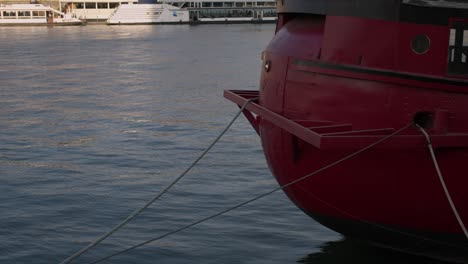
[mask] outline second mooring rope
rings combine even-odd
[[[112,254],[90,263],[88,264],[95,264],[109,259],[115,256],[123,254],[132,250],[153,242],[157,241],[166,237],[187,229],[209,220],[227,213],[243,206],[249,204],[273,193],[291,186],[297,183],[305,180],[317,174],[335,166],[356,156],[395,136],[413,125],[413,122],[396,131],[391,134],[386,136],[364,148],[353,153],[341,159],[319,169],[313,172],[295,180],[263,194],[234,206],[212,215],[204,218],[180,228],[169,232],[157,237],[120,251]]]
[[[430,137],[423,127],[422,127],[418,125],[417,126],[421,131],[424,135],[426,139],[433,163],[442,186],[446,197],[457,220],[466,238],[468,239],[468,232],[465,226],[453,201],[442,174],[435,155]]]
[[[211,149],[221,138],[229,129],[245,109],[249,103],[258,100],[258,98],[253,98],[246,101],[235,116],[231,121],[219,135],[199,156],[191,165],[162,191],[160,193],[150,200],[142,207],[136,210],[132,213],[123,221],[117,225],[109,231],[98,238],[91,243],[87,246],[81,249],[61,262],[59,264],[66,264],[71,262],[78,257],[96,246],[104,240],[123,227],[127,224],[133,219],[141,213],[162,196],[174,186],[178,182],[200,161]]]

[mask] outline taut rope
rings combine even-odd
[[[71,262],[78,257],[89,250],[93,248],[117,231],[123,227],[133,219],[141,213],[162,196],[168,191],[188,173],[211,149],[221,138],[225,134],[240,115],[244,111],[248,104],[254,101],[258,100],[258,98],[253,98],[246,101],[232,120],[218,136],[199,156],[187,169],[174,180],[162,191],[160,193],[150,200],[142,207],[136,210],[132,213],[123,221],[117,225],[109,231],[98,238],[91,243],[87,246],[81,249],[61,262],[59,264],[66,264]]]
[[[159,240],[204,222],[244,206],[271,194],[291,186],[297,183],[305,180],[317,174],[335,166],[356,156],[395,136],[408,128],[414,124],[410,123],[397,131],[391,134],[386,136],[364,148],[353,153],[341,159],[323,167],[313,172],[295,180],[263,194],[217,213],[194,222],[178,229],[174,230],[155,238],[146,241],[141,243],[118,252],[112,254],[95,261],[88,263],[93,264],[99,263],[106,260],[118,255],[125,253],[145,245]]]
[[[468,239],[468,232],[464,224],[452,199],[449,191],[447,187],[444,179],[438,164],[432,144],[431,139],[429,135],[424,128],[419,125],[417,125],[417,126],[421,131],[425,137],[428,144],[428,148],[430,152],[433,163],[442,186],[446,197],[457,220],[466,238]]]

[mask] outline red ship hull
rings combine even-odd
[[[446,52],[429,54],[427,58],[414,58],[414,54],[399,51],[407,48],[394,44],[390,50],[388,42],[403,40],[392,40],[392,33],[406,36],[399,23],[340,17],[311,17],[297,18],[285,24],[286,17],[280,17],[278,31],[263,55],[264,68],[262,72],[258,103],[252,103],[245,112],[261,137],[262,145],[270,168],[280,185],[285,185],[322,168],[346,156],[419,119],[427,128],[431,135],[439,164],[449,191],[462,221],[468,224],[468,175],[465,168],[468,156],[468,82],[462,78],[449,78],[442,76],[446,66]],[[410,126],[398,135],[362,153],[305,180],[283,189],[289,198],[303,211],[324,225],[342,234],[363,239],[393,248],[468,263],[468,243],[449,203],[435,169],[424,137],[415,126]],[[227,92],[225,96],[240,105],[247,99],[257,96],[255,92]],[[358,41],[346,43],[350,50],[358,50],[357,54],[346,54],[339,49],[345,34],[355,34]],[[382,39],[378,46],[370,47],[362,39],[365,34]],[[450,28],[433,27],[428,34],[443,36],[450,35]],[[422,26],[404,26],[408,34]],[[444,55],[441,66],[430,62]],[[340,32],[328,35],[326,31],[339,27]],[[403,59],[396,61],[394,53],[404,53]],[[417,68],[417,73],[406,71]],[[443,45],[436,41],[431,45]]]

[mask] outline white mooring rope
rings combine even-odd
[[[429,135],[425,130],[424,128],[417,124],[417,126],[421,131],[424,135],[428,144],[428,147],[437,173],[445,194],[453,212],[466,238],[468,239],[468,232],[463,222],[453,201],[449,192],[442,174],[437,161],[433,148],[430,136]]]
[[[120,229],[141,213],[157,200],[174,186],[178,182],[200,161],[211,149],[221,138],[229,129],[245,109],[249,103],[258,100],[258,98],[252,98],[247,100],[235,116],[231,121],[219,135],[200,155],[191,165],[170,184],[166,188],[153,198],[149,201],[142,207],[136,210],[132,213],[123,221],[117,225],[112,229],[100,237],[95,240],[87,246],[81,249],[61,262],[59,264],[66,264],[71,262],[75,259],[81,255],[94,247]]]
[[[112,254],[92,262],[87,264],[95,264],[109,259],[115,256],[120,255],[145,245],[162,239],[166,237],[187,229],[222,215],[258,200],[269,195],[303,181],[313,176],[333,167],[358,155],[393,137],[412,126],[414,125],[411,123],[402,128],[389,135],[388,135],[365,147],[345,157],[338,160],[315,171],[295,180],[263,194],[234,206],[212,215],[199,220],[180,228],[166,233],[160,236],[146,241],[128,248]]]

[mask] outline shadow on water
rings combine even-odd
[[[339,241],[325,243],[320,252],[311,254],[297,261],[297,263],[312,264],[344,264],[348,263],[373,264],[377,263],[382,264],[440,264],[447,263],[440,261],[389,250],[377,247],[358,241],[351,239],[346,239]]]

